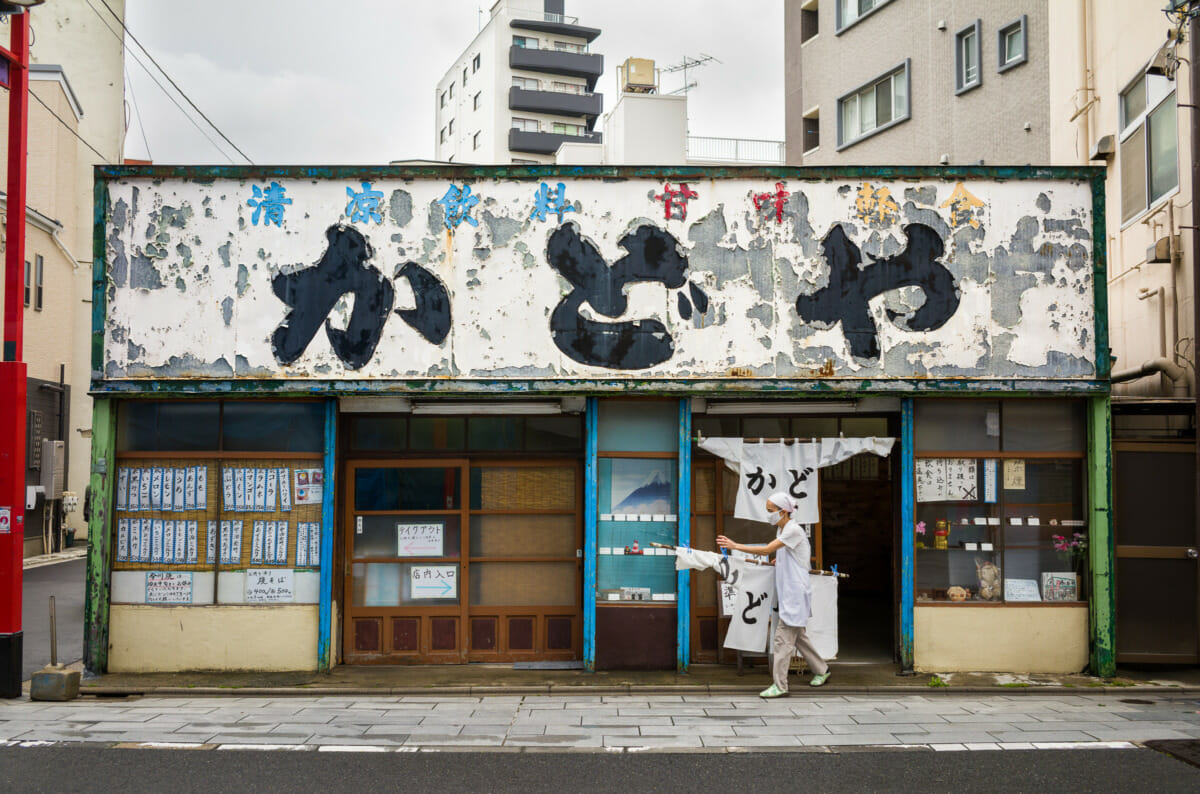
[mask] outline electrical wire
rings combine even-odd
[[[105,164],[111,164],[111,161],[81,136],[63,119],[52,109],[31,89],[27,92],[40,104],[70,132],[100,158]]]
[[[122,45],[123,50],[141,67],[152,81],[175,106],[180,112],[205,138],[227,160],[232,164],[233,160],[224,150],[178,102],[171,92],[167,90],[146,65],[138,58],[137,54],[126,47],[123,36],[112,28],[100,12],[91,4],[91,0],[87,0],[87,5],[97,16],[105,27]]]
[[[134,114],[137,120],[147,152],[147,158],[152,161],[153,157],[146,133],[143,121],[140,115],[140,111],[133,88],[131,80],[126,69],[126,84],[129,88]]]
[[[239,154],[249,163],[253,165],[253,160],[240,149],[216,124],[211,121],[158,63],[153,56],[129,30],[120,16],[116,14],[106,0],[100,0],[101,4],[107,9],[121,27],[125,34],[129,36],[160,72],[199,115]]]

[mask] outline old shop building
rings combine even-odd
[[[699,436],[744,439],[896,438],[889,457],[859,456],[819,471],[820,522],[813,527],[815,564],[850,573],[840,597],[841,659],[893,660],[906,669],[1112,672],[1112,616],[1106,328],[1100,171],[1088,168],[724,169],[717,173],[611,168],[107,168],[98,171],[92,535],[86,664],[97,671],[326,669],[334,664],[576,661],[592,670],[727,662],[714,573],[681,572],[652,543],[712,549],[717,533],[758,541],[769,529],[732,516],[742,477],[698,447]]]

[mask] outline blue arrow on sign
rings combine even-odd
[[[419,585],[416,589],[420,591],[438,590],[440,583],[440,593],[436,593],[443,596],[448,595],[452,590],[452,588],[446,580],[439,583]]]

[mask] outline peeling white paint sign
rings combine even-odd
[[[801,171],[697,180],[575,172],[512,178],[502,170],[372,173],[372,178],[313,177],[296,168],[293,176],[196,178],[139,176],[125,169],[106,179],[104,361],[98,380],[385,380],[591,382],[598,388],[620,388],[621,380],[738,379],[762,381],[848,378],[868,382],[918,378],[1090,380],[1097,378],[1092,185],[1086,178],[834,179],[819,181]]]

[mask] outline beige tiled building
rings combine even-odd
[[[88,393],[90,378],[93,189],[92,166],[101,162],[120,163],[124,137],[124,86],[122,41],[109,28],[121,30],[115,18],[107,16],[107,25],[81,0],[60,0],[31,10],[32,38],[28,132],[26,258],[23,360],[28,372],[27,457],[26,484],[41,482],[41,439],[65,440],[65,489],[82,497],[88,480],[92,407]],[[43,528],[53,526],[53,510],[47,510],[44,498],[36,497],[33,509],[26,510],[26,556],[44,552]],[[86,530],[80,511],[65,515],[63,527],[76,530],[81,541]],[[0,178],[7,180],[7,136],[0,136]],[[7,91],[0,105],[0,128],[8,130]],[[125,12],[123,0],[107,3],[120,16]]]

